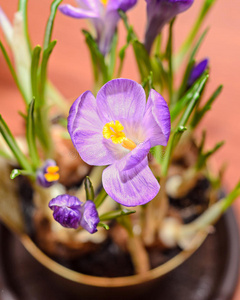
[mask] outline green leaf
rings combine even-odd
[[[32,54],[31,69],[31,79],[32,91],[32,95],[36,100],[38,97],[38,70],[39,62],[40,58],[41,48],[38,44],[33,50]]]
[[[124,210],[118,210],[110,212],[104,214],[99,217],[100,219],[100,221],[106,221],[118,218],[119,217],[125,216],[136,212],[137,211],[126,209],[122,209]]]
[[[147,78],[152,70],[150,59],[150,58],[143,44],[141,43],[137,40],[133,40],[132,43],[134,51],[135,56],[137,63],[140,75],[141,75],[141,79],[143,82],[145,78]]]
[[[30,156],[32,160],[33,166],[34,166],[36,170],[40,164],[40,161],[36,145],[35,127],[34,120],[34,108],[35,100],[33,99],[30,104],[28,108],[27,124],[26,131],[28,145],[29,151]]]
[[[235,199],[237,199],[240,195],[240,180],[235,187],[224,199],[220,200],[222,204],[223,212],[231,206]]]
[[[110,228],[108,225],[103,223],[99,222],[97,226],[99,227],[103,227],[104,229],[109,230]]]
[[[183,44],[175,60],[174,66],[175,64],[175,69],[177,69],[180,65],[186,54],[190,48],[194,40],[197,35],[202,24],[206,16],[210,9],[216,1],[217,0],[205,0],[200,11],[195,23],[191,28],[192,28],[187,38]]]
[[[178,98],[183,96],[187,88],[187,84],[190,74],[195,63],[195,57],[208,31],[208,29],[206,29],[200,37],[199,39],[193,48],[189,58],[189,60],[184,73],[183,79],[178,92]]]
[[[202,119],[208,110],[209,111],[211,108],[211,106],[221,92],[223,87],[221,84],[214,92],[212,95],[202,108],[197,110],[194,115],[192,120],[191,125],[192,128],[196,128],[196,127]]]
[[[113,37],[112,44],[111,42],[110,57],[108,71],[110,78],[113,78],[114,74],[114,72],[116,60],[117,47],[118,37],[117,31],[116,31]]]
[[[170,136],[164,157],[162,165],[162,174],[165,178],[167,175],[168,169],[173,151],[180,139],[183,133],[186,129],[186,127],[185,126],[191,114],[197,103],[203,89],[206,83],[209,76],[205,74],[205,76],[198,88],[195,92],[192,98],[182,116],[179,121],[176,129],[174,130],[172,135]]]
[[[170,108],[171,120],[171,122],[174,122],[177,117],[180,116],[180,115],[182,111],[188,104],[192,99],[194,95],[199,89],[205,81],[206,75],[208,73],[204,72],[201,76],[184,95],[175,105]]]
[[[90,176],[86,176],[84,183],[85,190],[86,194],[86,199],[89,200],[93,201],[94,199],[94,191],[92,183],[89,177]]]
[[[28,104],[28,100],[26,95],[19,82],[18,78],[14,69],[11,62],[9,57],[1,41],[0,42],[0,48],[2,52],[8,66],[12,76],[14,80],[16,85],[20,92],[26,104]]]
[[[31,54],[31,45],[28,29],[28,25],[27,8],[28,0],[19,0],[18,7],[18,11],[21,11],[23,16],[24,31],[26,40],[28,45],[29,51]]]
[[[39,97],[40,98],[36,99],[36,106],[38,107],[42,107],[45,103],[45,90],[47,78],[47,69],[49,58],[56,44],[56,41],[52,41],[49,45],[43,52],[43,56],[42,60],[40,73],[39,88]]]
[[[14,179],[19,176],[22,175],[27,176],[25,175],[32,176],[34,177],[35,176],[34,173],[29,172],[24,170],[14,169],[13,169],[10,175],[10,178],[13,179]]]
[[[94,202],[96,206],[96,208],[100,207],[100,206],[104,201],[108,195],[104,189],[103,187],[102,189],[96,198],[95,198]]]
[[[104,57],[102,53],[99,50],[98,46],[96,42],[92,36],[88,31],[84,30],[82,30],[83,34],[85,35],[85,39],[87,44],[90,51],[92,62],[93,69],[94,73],[95,82],[99,82],[102,77],[102,83],[106,83],[108,80],[108,69],[105,63]]]
[[[57,9],[59,5],[62,1],[63,0],[54,0],[51,5],[51,10],[49,18],[46,26],[44,40],[44,44],[43,49],[46,50],[49,46],[51,42],[52,31],[53,29],[54,20],[56,15]]]
[[[0,132],[5,140],[16,159],[21,167],[26,170],[31,172],[32,170],[32,168],[26,157],[20,149],[17,144],[10,130],[7,125],[3,119],[1,115],[0,116]]]

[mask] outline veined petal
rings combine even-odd
[[[98,13],[103,9],[103,3],[102,5],[101,1],[97,0],[76,0],[76,1],[80,8],[94,11]]]
[[[142,125],[146,133],[147,138],[151,140],[151,147],[158,145],[166,146],[168,141],[171,129],[170,114],[168,106],[166,102],[162,96],[157,92],[155,90],[151,89],[147,103],[146,111],[143,118]]]
[[[86,91],[76,99],[70,109],[68,119],[68,130],[71,137],[73,137],[72,136],[76,130],[95,131],[101,133],[104,125],[100,120],[100,119],[97,112],[96,104],[96,100],[92,93],[90,91]]]
[[[96,107],[96,100],[93,95],[90,91],[86,91],[75,101],[70,109],[68,120],[68,130],[73,143],[78,152],[83,160],[87,163],[91,165],[107,165],[112,163],[121,158],[124,154],[124,149],[119,145],[114,145],[112,142],[105,139],[102,132],[104,125],[99,118]]]
[[[134,167],[145,159],[148,154],[150,150],[151,146],[150,140],[148,140],[140,144],[127,155],[125,159],[125,164],[123,168],[123,172],[124,171],[128,170]]]
[[[103,122],[107,123],[111,121],[119,120],[121,123],[121,120],[130,120],[133,122],[141,122],[145,109],[146,103],[146,99],[145,92],[141,85],[132,80],[126,79],[114,79],[105,84],[99,91],[96,98],[97,103],[97,107],[98,113]]]
[[[98,18],[100,17],[98,12],[90,10],[87,10],[79,8],[73,7],[72,5],[66,4],[64,4],[59,6],[59,10],[64,14],[71,17],[76,18],[81,18],[79,19],[86,18]]]
[[[113,163],[117,160],[119,160],[126,154],[126,150],[122,146],[118,144],[114,144],[109,140],[105,139],[102,134],[97,132],[91,131],[80,131],[76,130],[73,135],[72,138],[74,145],[83,161],[84,161],[90,165],[94,165],[99,166],[108,165]]]
[[[123,167],[126,163],[124,158],[119,162],[117,162],[104,170],[102,180],[104,188],[109,195],[111,197],[116,201],[121,204],[125,206],[133,206],[142,205],[152,200],[157,194],[160,188],[161,187],[148,166],[147,157],[134,167],[128,170],[123,171]]]

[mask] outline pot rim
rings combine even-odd
[[[206,231],[200,232],[196,235],[195,243],[189,249],[183,250],[175,256],[159,266],[143,274],[138,274],[129,276],[119,277],[100,277],[89,275],[83,274],[73,270],[69,269],[58,263],[49,257],[32,241],[28,235],[24,234],[20,235],[20,239],[23,245],[30,254],[38,261],[44,266],[51,271],[60,276],[71,281],[90,286],[115,288],[116,287],[131,286],[140,284],[151,281],[162,276],[171,271],[177,267],[185,261],[200,247],[208,235]]]

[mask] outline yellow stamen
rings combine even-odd
[[[101,1],[103,5],[107,5],[108,1],[109,0],[101,0]]]
[[[57,166],[49,166],[46,171],[48,172],[45,174],[44,175],[45,179],[49,182],[51,182],[59,180],[60,176],[58,172],[59,171],[59,167]]]
[[[115,123],[112,121],[106,124],[105,125],[103,128],[103,137],[107,139],[111,139],[114,144],[122,144],[123,147],[127,149],[132,150],[136,147],[136,145],[132,140],[128,139],[123,131],[124,129],[123,125],[117,120],[116,119]]]

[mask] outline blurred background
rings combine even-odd
[[[210,78],[205,96],[207,98],[219,84],[224,84],[224,89],[217,101],[213,104],[212,111],[206,116],[198,130],[200,135],[202,129],[207,129],[207,146],[212,147],[216,142],[225,140],[226,144],[215,154],[211,161],[212,169],[217,172],[224,162],[228,164],[224,178],[224,184],[227,189],[233,188],[240,178],[240,78],[239,74],[240,68],[240,0],[217,0],[215,6],[209,14],[202,28],[201,32],[209,26],[209,32],[196,58],[200,60],[206,57],[210,58]],[[58,41],[50,60],[49,73],[50,78],[60,91],[71,103],[84,91],[92,87],[93,80],[89,54],[81,30],[88,25],[85,20],[79,20],[70,18],[58,13],[52,37]],[[22,123],[18,111],[23,110],[24,104],[1,53],[0,54],[0,112],[15,134],[20,134],[24,128],[18,125]],[[36,1],[29,0],[29,20],[30,34],[33,45],[42,44],[45,26],[49,13],[51,1],[47,0]],[[196,0],[189,10],[178,17],[174,31],[174,47],[176,51],[184,40],[196,17],[198,11],[203,1]],[[138,5],[129,14],[129,20],[134,26],[141,41],[143,37],[146,22],[145,7],[145,0],[138,0]],[[138,80],[137,69],[131,47],[129,47],[122,77]],[[0,0],[0,5],[12,22],[14,13],[17,9],[17,0]],[[119,27],[120,35],[119,45],[123,45],[127,36],[121,23]],[[235,203],[236,214],[240,220],[240,199]],[[235,295],[234,300],[240,300],[240,281]],[[69,0],[62,2],[74,4],[76,2]],[[2,41],[2,32],[0,36]]]

